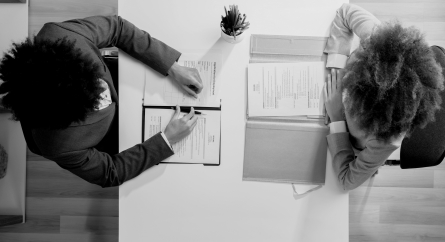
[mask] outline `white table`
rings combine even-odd
[[[221,166],[162,164],[149,169],[136,178],[120,186],[119,217],[119,241],[348,241],[348,194],[341,189],[333,173],[330,155],[327,164],[326,186],[298,200],[293,199],[291,185],[242,181],[245,121],[246,115],[246,95],[247,65],[249,61],[249,37],[234,46],[220,39],[219,23],[225,7],[234,3],[220,0],[211,1],[201,0],[182,1],[176,0],[151,1],[139,0],[119,1],[119,14],[142,29],[180,51],[219,49],[222,53],[223,66],[219,78],[222,82],[221,94],[222,102]],[[246,34],[271,34],[327,36],[336,9],[342,5],[340,1],[300,1],[296,0],[264,1],[245,0],[236,2],[241,12],[246,14],[252,26]],[[125,54],[120,54],[119,70],[120,110],[120,150],[126,149],[139,142],[141,137],[142,101],[145,66]],[[316,8],[323,5],[323,9]]]

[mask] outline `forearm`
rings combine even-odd
[[[328,135],[327,138],[329,150],[333,158],[332,163],[333,170],[336,175],[338,180],[342,186],[344,190],[351,190],[355,188],[364,182],[368,178],[366,178],[361,182],[357,181],[358,176],[353,176],[350,166],[353,162],[356,162],[354,152],[349,140],[349,133],[343,132]]]
[[[328,146],[333,159],[333,169],[339,180],[345,190],[352,190],[364,183],[369,178],[382,166],[391,153],[398,148],[396,145],[382,143],[374,139],[367,141],[366,148],[359,153],[357,157],[355,155],[351,144],[349,140],[349,133],[343,132],[341,133],[335,133],[327,136]]]
[[[366,39],[372,32],[374,27],[380,24],[380,22],[377,18],[367,11],[357,6],[349,4],[343,4],[338,10],[335,18],[331,26],[330,33],[324,52],[328,54],[327,67],[332,67],[343,68],[346,62],[348,54],[350,54],[352,41],[355,33],[360,39]]]
[[[179,59],[180,53],[162,42],[152,37],[146,32],[138,28],[128,21],[118,16],[94,16],[89,18],[71,20],[61,23],[56,23],[58,26],[81,35],[88,39],[98,48],[102,48],[114,46],[126,52],[131,56],[147,65],[165,76],[173,63]]]
[[[173,155],[173,152],[159,133],[141,144],[136,145],[118,154],[111,156],[107,153],[101,152],[93,148],[81,151],[72,152],[54,157],[46,157],[55,161],[63,168],[68,170],[83,179],[91,183],[106,187],[117,186],[139,175],[144,171],[157,164],[163,160]]]
[[[152,37],[146,32],[137,28],[137,27],[124,19],[120,18],[122,29],[116,46],[135,58],[162,74],[166,75],[171,67],[180,57],[181,53],[162,42]]]

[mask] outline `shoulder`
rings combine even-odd
[[[369,139],[366,144],[366,147],[374,150],[378,150],[395,149],[399,148],[401,146],[402,142],[406,135],[406,132],[404,132],[400,134],[401,135],[391,137],[388,141],[386,141],[374,138]]]
[[[37,35],[37,39],[47,39],[56,40],[61,38],[76,39],[76,41],[83,38],[88,40],[92,42],[92,37],[85,30],[84,32],[81,26],[80,27],[81,23],[76,20],[69,20],[71,21],[57,23],[55,22],[46,23],[42,28]]]

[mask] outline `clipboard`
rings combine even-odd
[[[219,107],[194,107],[195,111],[200,112],[197,124],[190,135],[170,147],[175,151],[175,155],[166,159],[159,163],[182,164],[202,164],[208,166],[220,166],[221,132],[221,106]],[[142,105],[142,142],[161,131],[165,129],[175,111],[175,106],[156,106]],[[182,106],[181,109],[190,109],[190,106]],[[187,113],[181,112],[184,116]]]

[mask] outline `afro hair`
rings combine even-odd
[[[7,94],[3,97],[2,105],[12,111],[14,120],[25,120],[35,128],[41,128],[62,129],[68,127],[71,123],[85,120],[88,113],[94,111],[100,100],[100,94],[103,90],[99,82],[100,75],[99,66],[75,47],[75,42],[70,41],[65,38],[54,41],[43,39],[39,39],[35,38],[27,38],[23,43],[14,43],[12,48],[5,54],[0,64],[0,78],[3,82],[0,86],[0,94]]]
[[[346,93],[344,101],[345,110],[358,122],[358,126],[369,135],[373,135],[377,138],[387,142],[392,137],[397,136],[404,132],[409,136],[410,132],[417,126],[424,127],[429,121],[434,121],[436,110],[440,109],[441,101],[440,93],[444,88],[444,79],[440,65],[436,63],[433,52],[427,44],[419,30],[412,27],[404,28],[398,21],[383,24],[376,27],[370,37],[366,39],[362,39],[360,43],[361,47],[355,52],[355,61],[348,63],[345,68],[345,75],[343,79],[343,89]]]

